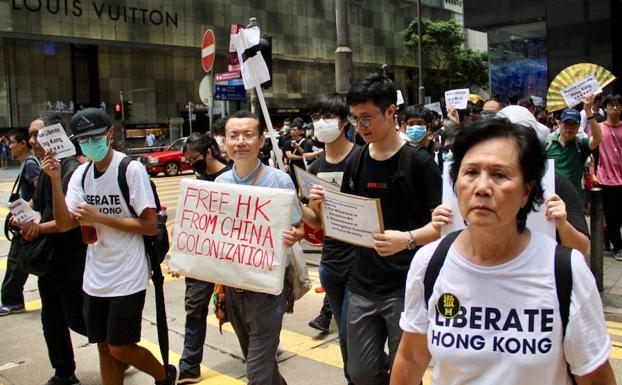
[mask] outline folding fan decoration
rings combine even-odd
[[[587,90],[594,91],[595,87],[601,90],[616,79],[614,75],[606,69],[598,65],[590,63],[579,63],[568,67],[561,71],[553,80],[548,90],[547,97],[547,110],[551,112],[563,109],[569,106],[567,101],[578,97]]]

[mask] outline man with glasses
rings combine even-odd
[[[606,233],[613,246],[615,260],[622,261],[622,240],[620,234],[620,229],[622,225],[622,125],[621,117],[622,109],[622,97],[616,94],[607,96],[604,101],[607,120],[600,125],[602,132],[602,139],[599,146],[599,159],[597,173],[598,182],[603,190],[603,200],[606,223]]]
[[[72,137],[78,141],[84,154],[91,162],[78,167],[71,177],[66,196],[63,192],[59,162],[55,160],[52,153],[46,153],[41,169],[49,176],[52,182],[54,217],[59,230],[67,231],[82,225],[83,239],[88,245],[83,283],[84,297],[84,315],[89,342],[98,344],[101,380],[104,385],[118,385],[123,383],[124,371],[127,363],[152,376],[158,385],[176,384],[178,370],[172,365],[165,367],[146,349],[138,345],[141,335],[142,313],[150,272],[142,235],[153,235],[158,230],[154,198],[146,170],[140,163],[132,161],[128,166],[126,176],[129,189],[129,202],[125,202],[117,178],[120,162],[126,155],[111,149],[113,131],[109,117],[102,109],[88,108],[77,113],[71,118]],[[96,232],[96,240],[84,236],[87,225]],[[134,217],[128,203],[139,216]]]
[[[441,201],[441,178],[439,169],[427,151],[408,144],[400,137],[394,126],[396,109],[396,88],[391,80],[379,74],[373,74],[353,84],[347,96],[350,113],[348,119],[367,144],[350,157],[346,162],[341,192],[380,199],[385,228],[390,229],[381,234],[374,234],[374,249],[358,247],[351,271],[347,328],[348,372],[354,384],[389,384],[389,369],[393,361],[402,334],[399,324],[400,315],[404,307],[404,293],[408,268],[417,248],[438,238],[440,233],[431,225],[431,212]],[[384,347],[388,340],[390,361],[387,365]]]
[[[277,385],[286,384],[278,369],[276,358],[283,316],[288,306],[285,290],[278,295],[272,295],[227,287],[225,291],[225,307],[227,316],[236,334],[246,361],[248,385]],[[294,186],[288,175],[282,171],[263,164],[257,157],[265,139],[259,125],[259,119],[253,114],[246,111],[237,111],[227,121],[225,127],[225,147],[229,157],[234,163],[233,168],[216,178],[216,182],[295,190]],[[291,229],[283,231],[283,245],[288,248],[304,237],[301,211],[298,201],[295,197]]]

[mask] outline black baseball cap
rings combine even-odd
[[[110,117],[102,110],[98,108],[87,108],[77,112],[71,119],[72,139],[78,138],[84,136],[97,135],[106,131],[111,125]]]

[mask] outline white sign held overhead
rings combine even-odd
[[[405,103],[401,90],[397,90],[397,104],[398,106]]]
[[[469,89],[454,89],[456,90],[445,91],[445,100],[446,108],[466,109],[468,104],[468,99],[470,91]]]
[[[206,74],[203,78],[200,83],[199,88],[199,95],[204,105],[210,106],[213,99],[213,83],[211,74]]]
[[[54,158],[59,160],[76,154],[76,148],[67,135],[65,130],[60,123],[58,123],[53,125],[42,128],[38,131],[37,140],[46,152],[51,151],[55,152]]]
[[[594,75],[590,75],[590,76],[562,89],[561,92],[562,96],[569,107],[573,107],[579,104],[586,95],[592,94],[596,95],[602,93],[602,89],[599,84]]]
[[[424,107],[430,111],[432,111],[437,112],[442,118],[443,114],[440,102],[434,102],[436,103],[425,104]]]

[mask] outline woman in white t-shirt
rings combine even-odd
[[[453,149],[454,161],[450,174],[461,213],[468,225],[457,237],[449,249],[434,282],[429,280],[426,294],[424,279],[431,258],[440,241],[421,247],[413,260],[407,279],[405,305],[399,325],[404,331],[391,374],[391,384],[419,384],[429,363],[433,358],[432,384],[543,384],[572,384],[569,369],[578,384],[615,384],[615,378],[608,360],[611,344],[606,328],[599,294],[593,278],[580,253],[571,251],[572,288],[568,320],[564,335],[556,288],[554,259],[556,244],[554,240],[526,228],[527,214],[543,201],[543,189],[540,181],[545,170],[546,155],[533,134],[503,119],[489,119],[461,128],[455,140]],[[450,210],[437,208],[432,220],[437,228],[452,222]]]

